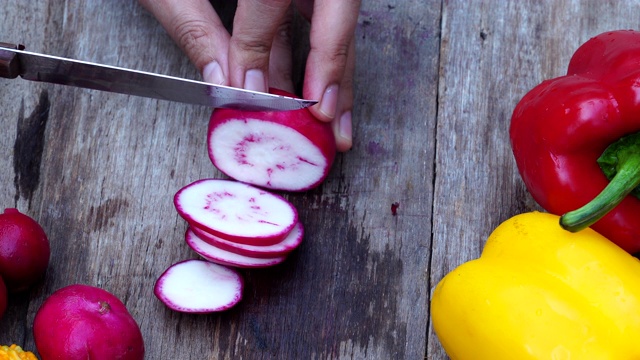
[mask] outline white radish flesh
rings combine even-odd
[[[193,250],[206,260],[221,265],[244,268],[261,268],[273,266],[281,263],[286,259],[285,255],[269,258],[259,258],[242,255],[227,251],[210,244],[199,237],[190,229],[187,229],[185,236],[185,241]]]
[[[221,249],[241,255],[262,258],[271,258],[288,254],[300,245],[302,241],[304,232],[302,224],[299,222],[292,230],[285,239],[278,243],[273,245],[263,246],[257,246],[239,243],[234,241],[229,241],[206,232],[194,226],[191,229],[197,237],[206,242]]]
[[[230,177],[243,182],[266,188],[289,191],[304,191],[317,186],[326,178],[335,158],[336,150],[335,139],[330,124],[315,119],[308,109],[289,111],[269,111],[253,112],[230,109],[215,109],[212,114],[209,124],[208,141],[209,157],[215,166]],[[272,90],[275,94],[293,95]]]
[[[190,313],[207,313],[226,310],[238,303],[242,299],[243,279],[236,270],[206,261],[193,259],[180,262],[171,266],[160,276],[155,285],[154,293],[159,300],[172,310]]]
[[[282,197],[243,183],[233,181],[217,179],[203,179],[190,184],[178,191],[174,198],[174,204],[180,216],[184,218],[187,222],[215,235],[228,240],[270,245],[282,241],[293,228],[298,221],[298,215],[294,206]]]
[[[256,119],[249,119],[242,121],[229,121],[217,126],[210,139],[211,156],[216,167],[232,178],[266,188],[290,190],[295,187],[294,183],[314,184],[324,177],[327,166],[327,161],[319,150],[306,138],[297,132],[285,126]]]

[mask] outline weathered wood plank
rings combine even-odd
[[[453,1],[444,3],[443,9],[441,74],[439,92],[438,126],[432,258],[430,268],[430,287],[434,286],[446,273],[465,261],[478,257],[488,235],[501,222],[512,215],[537,208],[526,191],[517,173],[510,149],[508,130],[511,113],[520,97],[544,79],[561,75],[565,72],[571,55],[580,44],[601,32],[623,28],[637,28],[638,3],[628,2],[622,4],[598,1],[519,1],[515,2],[481,1],[462,2]],[[446,359],[445,355],[431,328],[429,329],[427,359]]]

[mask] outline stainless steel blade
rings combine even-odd
[[[19,75],[24,79],[58,84],[158,99],[213,107],[241,109],[246,110],[298,110],[315,104],[317,101],[307,100],[246,90],[164,75],[83,61],[42,54],[16,49],[1,47],[2,51],[8,51],[16,54],[19,64]]]

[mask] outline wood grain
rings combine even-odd
[[[179,314],[164,307],[152,294],[154,281],[166,267],[179,260],[196,257],[182,240],[186,226],[173,209],[172,198],[177,189],[197,179],[223,176],[211,165],[206,152],[206,124],[211,109],[19,80],[0,79],[0,183],[0,205],[18,208],[38,220],[48,233],[52,246],[51,264],[44,281],[28,293],[11,296],[9,309],[0,322],[0,344],[18,343],[35,350],[31,328],[37,308],[54,291],[73,282],[100,286],[122,299],[143,330],[148,359],[191,358],[226,359],[447,359],[429,323],[429,292],[445,274],[463,262],[478,256],[487,236],[497,224],[516,213],[537,208],[517,175],[508,140],[508,126],[512,109],[525,92],[544,79],[562,74],[574,49],[591,37],[606,30],[636,27],[640,2],[558,1],[367,1],[363,2],[356,33],[357,65],[355,81],[354,148],[338,157],[327,182],[310,192],[285,195],[296,205],[306,229],[305,242],[284,264],[269,269],[242,271],[247,283],[243,302],[228,312],[201,316]],[[28,50],[196,79],[200,76],[155,20],[135,2],[93,1],[18,1],[0,8],[0,41],[25,43]],[[296,19],[296,84],[302,75],[308,24]]]

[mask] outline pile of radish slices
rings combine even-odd
[[[316,187],[325,179],[334,161],[336,150],[334,136],[329,123],[323,123],[315,119],[307,109],[282,112],[268,111],[254,112],[224,109],[215,109],[209,122],[208,141],[209,156],[214,165],[232,179],[201,179],[182,188],[174,195],[174,204],[178,213],[188,224],[184,241],[200,258],[181,261],[170,266],[156,281],[154,293],[169,308],[180,312],[203,313],[227,310],[241,301],[244,284],[243,278],[236,268],[261,268],[280,264],[303,242],[304,230],[295,207],[282,196],[265,190],[304,191]],[[293,96],[277,90],[271,90],[276,94]]]

